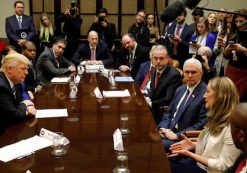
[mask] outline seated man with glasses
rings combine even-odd
[[[169,58],[167,54],[167,50],[164,46],[160,45],[158,45],[153,48],[152,49],[152,57],[156,62],[156,69],[151,70],[151,78],[150,91],[146,100],[150,107],[153,114],[155,120],[157,125],[161,120],[163,115],[164,110],[164,106],[169,106],[173,98],[176,89],[181,83],[181,79],[182,79],[181,75],[177,69],[169,65],[168,64]]]

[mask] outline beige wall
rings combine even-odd
[[[247,1],[245,0],[208,0],[209,2],[209,3],[206,8],[219,9],[217,8],[223,7],[230,10],[231,9],[239,9],[244,7],[247,8]],[[16,0],[1,0],[5,3],[1,3],[0,10],[0,38],[6,38],[5,29],[5,19],[6,17],[14,14],[14,12],[13,5]],[[25,4],[25,14],[29,14],[29,0],[23,0]],[[147,9],[148,12],[152,12],[154,8],[150,8],[150,3],[149,5],[148,0],[145,0],[145,6],[149,7]],[[192,22],[191,14],[191,10],[188,10],[187,24]],[[207,4],[207,0],[201,0],[201,3],[197,6],[201,7],[205,5],[206,2]],[[158,3],[162,3],[165,1],[163,0],[158,0]],[[176,0],[169,0],[170,3],[174,2]],[[205,13],[208,13],[206,10]],[[161,10],[159,9],[159,11],[163,11]]]
[[[17,0],[4,0],[0,1],[2,2],[0,6],[0,38],[6,38],[5,29],[5,18],[14,14],[14,6],[13,8],[14,2]],[[23,0],[23,1],[25,4],[25,14],[29,15],[30,11],[29,10],[29,0]]]

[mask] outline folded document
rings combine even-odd
[[[103,91],[103,97],[129,97],[130,95],[129,91],[127,90],[129,89],[124,89],[126,90],[121,90],[107,91]]]

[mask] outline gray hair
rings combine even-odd
[[[201,48],[205,53],[203,53],[207,55],[205,55],[208,59],[212,57],[213,53],[212,54],[212,49],[210,47],[206,46],[201,46],[198,50],[198,52]]]
[[[165,46],[161,45],[154,45],[151,50],[151,53],[155,52],[157,50],[164,50],[167,54],[167,48]]]
[[[189,58],[191,59],[188,59],[184,62],[183,69],[184,70],[186,66],[186,65],[191,64],[195,64],[201,71],[202,69],[202,65],[200,61],[194,58]]]
[[[2,60],[2,64],[1,71],[3,71],[4,73],[5,69],[6,69],[10,67],[14,67],[18,65],[18,63],[24,63],[28,65],[30,65],[30,61],[23,55],[18,53],[13,53],[6,55]]]

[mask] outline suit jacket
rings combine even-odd
[[[165,45],[168,49],[168,52],[171,58],[176,59],[179,61],[179,66],[182,70],[183,65],[185,61],[185,60],[189,58],[189,43],[191,39],[191,37],[194,31],[193,31],[189,25],[185,24],[181,34],[180,37],[182,41],[177,45],[177,55],[174,55],[173,53],[173,49],[174,45],[167,36],[165,39]],[[167,34],[174,34],[175,29],[176,31],[177,22],[173,22],[167,29]]]
[[[177,105],[178,105],[182,97],[187,89],[187,85],[180,86],[176,91],[173,99],[171,103],[170,107],[168,111],[164,113],[162,121],[159,123],[159,127],[161,127],[171,129],[175,132],[176,132],[178,136],[182,133],[183,133],[189,130],[198,130],[202,129],[205,124],[207,120],[206,112],[205,103],[204,95],[206,91],[206,85],[202,80],[196,87],[193,92],[188,99],[188,100],[182,109],[182,110],[177,111]],[[174,119],[173,118],[176,111],[178,112],[177,113]],[[177,130],[175,127],[176,123],[178,126]]]
[[[19,35],[17,35],[17,31],[20,29],[19,27],[18,21],[15,15],[11,16],[6,18],[5,27],[6,34],[9,40],[10,40],[10,44],[16,47],[18,47],[17,41],[19,40],[17,39],[21,39]],[[21,29],[28,29],[27,40],[33,40],[35,38],[36,34],[35,27],[32,17],[30,16],[23,15],[22,18],[22,27]]]
[[[64,57],[63,56],[58,58],[59,62],[59,68],[58,66],[55,59],[54,53],[52,48],[48,48],[40,55],[37,61],[36,66],[37,77],[41,85],[45,85],[49,82],[50,82],[52,78],[57,76],[62,75],[71,71],[67,68],[71,65],[74,65]]]
[[[21,87],[22,86],[18,85],[15,86],[16,90],[16,96],[13,95],[10,84],[5,75],[3,72],[0,72],[0,113],[1,111],[0,119],[0,137],[5,130],[8,126],[25,118],[26,110],[26,105],[23,103],[20,102],[24,100],[23,99],[21,92]]]
[[[135,80],[137,83],[140,88],[144,80],[146,75],[150,69],[151,62],[150,61],[146,61],[148,62],[145,62],[141,64],[136,77]]]
[[[26,89],[28,91],[32,91],[34,94],[35,90],[35,89],[37,86],[38,85],[37,74],[35,70],[35,66],[33,62],[30,63],[33,63],[33,70],[31,66],[29,66],[28,70],[28,74],[25,79]]]
[[[171,102],[173,98],[175,92],[178,86],[181,85],[181,79],[182,79],[181,75],[178,71],[178,70],[170,66],[168,64],[159,78],[156,88],[155,89],[155,85],[156,69],[152,70],[151,75],[151,80],[149,98],[151,99],[152,103],[152,112],[155,117],[157,117],[156,122],[157,123],[162,119],[163,111],[164,113],[164,108],[162,107],[170,105]]]
[[[134,60],[132,66],[131,73],[130,71],[131,76],[135,79],[136,76],[140,66],[142,63],[147,61],[150,60],[149,57],[149,48],[141,45],[137,43],[136,52],[135,50]],[[120,51],[119,55],[116,61],[116,67],[119,69],[120,66],[123,65],[129,66],[129,59],[128,55],[129,53],[123,46]]]
[[[96,47],[96,56],[95,54],[96,60],[101,60],[105,66],[108,66],[113,64],[113,59],[112,55],[109,50],[109,49],[106,44],[99,42],[97,46]],[[82,61],[86,60],[90,60],[91,56],[91,50],[89,44],[90,43],[85,43],[80,45],[75,53],[72,58],[72,62],[77,65]]]
[[[209,32],[207,35],[206,40],[206,45],[204,46],[210,47],[212,50],[213,52],[214,45],[216,41],[216,38],[214,34],[213,36],[213,34]],[[198,38],[198,36],[194,34],[193,34],[191,38],[191,40],[197,40]]]

